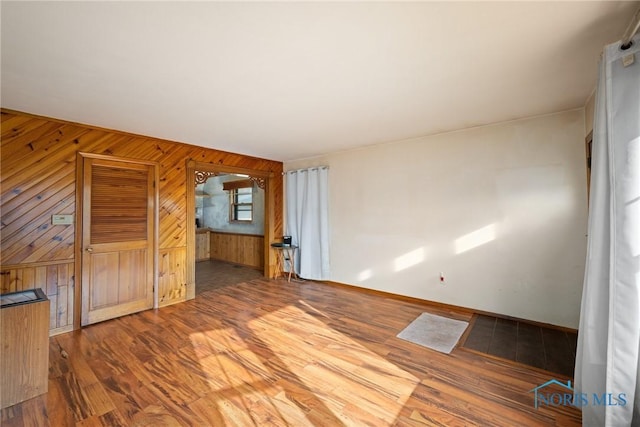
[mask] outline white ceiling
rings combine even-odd
[[[633,2],[592,1],[554,2],[322,2],[318,3],[228,2],[1,2],[1,105],[6,108],[266,158],[285,161],[362,146],[581,107],[594,88],[601,47],[620,38],[639,3]]]

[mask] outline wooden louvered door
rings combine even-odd
[[[152,308],[154,303],[154,229],[156,202],[154,185],[155,168],[153,164],[130,161],[116,160],[101,156],[99,157],[83,157],[82,184],[82,297],[81,324],[86,325]]]

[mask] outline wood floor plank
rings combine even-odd
[[[111,400],[115,405],[117,409],[111,416],[123,421],[127,424],[132,424],[138,413],[143,412],[145,408],[151,407],[160,404],[160,400],[150,389],[147,385],[142,382],[131,372],[126,372],[104,380],[105,389]]]
[[[192,402],[189,406],[194,413],[198,415],[201,420],[207,425],[214,426],[223,426],[228,422],[221,411],[218,401],[214,395],[207,395]]]
[[[530,390],[549,380],[554,374],[460,348],[446,355],[397,338],[397,333],[424,311],[469,321],[472,315],[466,311],[390,298],[341,287],[309,282],[258,279],[209,289],[191,301],[107,321],[50,339],[49,393],[2,410],[0,419],[3,426],[51,425],[56,426],[253,426],[321,426],[354,425],[445,426],[580,425],[580,410],[568,407],[534,407]]]

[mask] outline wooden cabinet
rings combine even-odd
[[[209,230],[196,230],[196,252],[195,250],[196,257],[196,261],[210,260],[210,235]]]
[[[2,305],[0,309],[0,391],[1,409],[48,392],[49,321],[49,302],[41,289],[34,289],[5,294],[1,296]]]

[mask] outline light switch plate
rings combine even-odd
[[[73,224],[74,219],[74,215],[72,214],[55,214],[57,215],[52,215],[51,220],[51,224],[54,225],[69,225]]]

